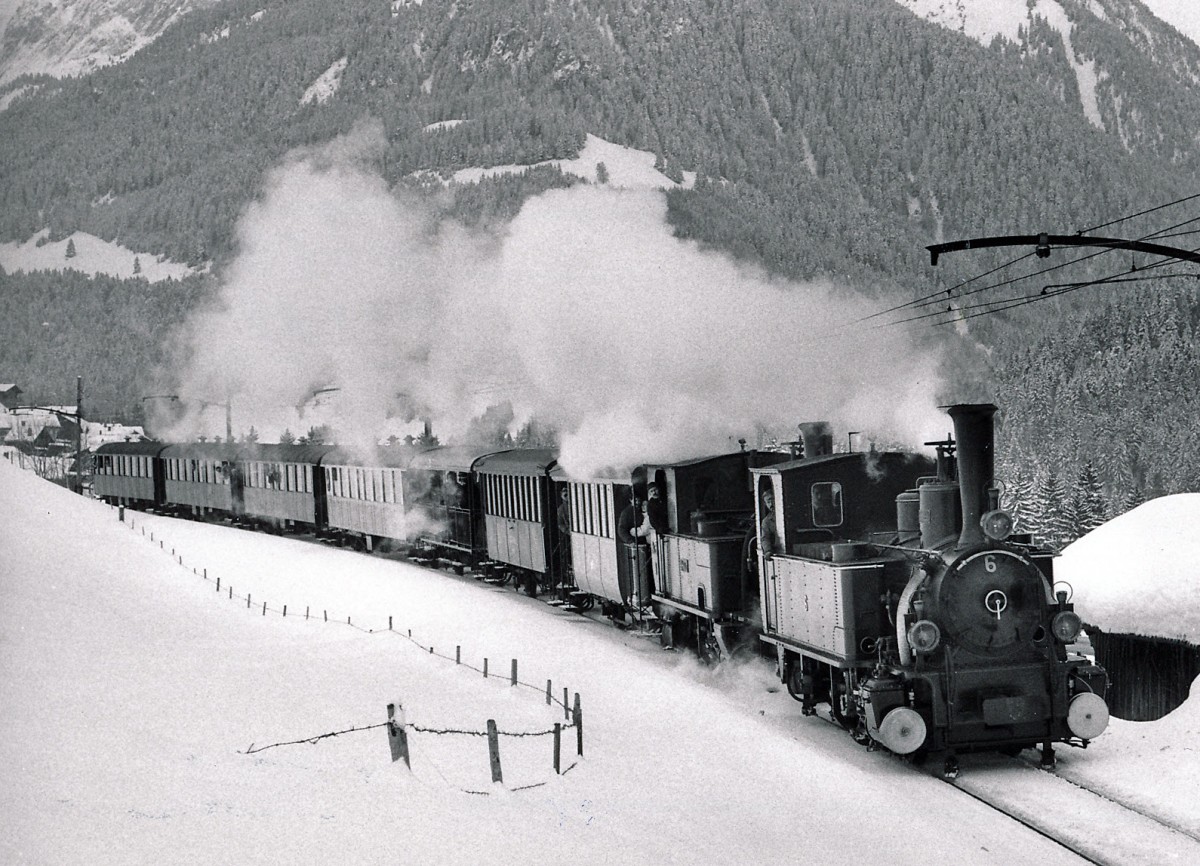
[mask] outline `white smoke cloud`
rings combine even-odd
[[[793,432],[798,421],[826,419],[838,428],[918,443],[945,428],[936,407],[938,357],[898,327],[868,331],[844,326],[875,309],[875,303],[828,283],[785,283],[672,236],[662,193],[590,187],[551,191],[530,200],[501,236],[474,233],[450,223],[435,224],[418,200],[395,195],[369,165],[383,134],[372,126],[323,149],[297,153],[271,174],[262,197],[248,209],[239,226],[240,254],[224,276],[219,305],[188,322],[180,394],[194,399],[233,394],[237,429],[305,431],[310,424],[335,420],[341,444],[369,444],[383,434],[386,416],[429,417],[443,442],[461,432],[492,403],[510,401],[518,423],[531,417],[561,430],[563,462],[576,473],[736,449],[736,440],[763,426]],[[317,388],[341,388],[301,418],[295,408]]]

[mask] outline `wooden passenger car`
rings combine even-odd
[[[111,504],[150,507],[162,503],[164,494],[162,471],[158,459],[165,447],[162,443],[150,441],[107,443],[96,449],[94,463],[93,492],[99,498]]]
[[[324,525],[328,519],[325,513],[325,477],[320,468],[322,459],[333,450],[333,446],[264,444],[241,447],[238,455],[243,481],[243,512],[246,516],[283,526],[294,524]]]
[[[491,561],[509,569],[512,574],[521,578],[530,594],[535,594],[537,582],[546,582],[546,576],[552,564],[552,553],[556,532],[556,507],[551,496],[550,472],[556,463],[557,453],[552,449],[519,449],[496,452],[482,457],[474,463],[474,471],[478,480],[487,553]]]
[[[198,515],[212,512],[239,513],[241,508],[241,494],[234,446],[212,443],[189,443],[166,446],[160,455],[163,464],[165,505],[173,509],[183,509]]]
[[[573,583],[575,593],[588,597],[575,600],[589,607],[593,598],[614,607],[623,605],[631,596],[633,589],[631,560],[624,547],[617,539],[617,523],[620,511],[632,502],[632,488],[629,477],[609,477],[597,476],[585,479],[570,479],[560,466],[550,471],[556,513],[552,538],[553,558],[552,569],[558,584],[568,587]],[[557,512],[566,493],[566,522],[569,532],[559,533]]]
[[[378,450],[363,463],[361,458],[338,449],[326,454],[321,461],[327,500],[327,525],[329,529],[355,534],[366,539],[368,548],[373,547],[376,540],[387,539],[403,542],[408,538],[403,472],[415,452],[406,446]]]

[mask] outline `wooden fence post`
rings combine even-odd
[[[484,678],[488,678],[488,660],[486,657],[483,661],[483,674]]]
[[[573,722],[576,728],[577,748],[577,754],[582,757],[584,753],[583,748],[583,726],[581,704],[581,699],[578,691],[575,696],[573,711]]]
[[[392,761],[403,760],[407,768],[411,769],[411,765],[406,732],[406,718],[401,701],[396,703],[387,705],[388,719],[388,732]]]
[[[393,629],[393,620],[392,616],[389,616],[388,623],[389,621],[389,626],[388,628],[389,632],[394,630]]]
[[[518,660],[513,659],[511,665],[511,686],[516,686],[518,682]]]
[[[487,736],[488,740],[492,779],[493,783],[503,783],[499,752],[498,741],[498,733],[495,720],[489,719],[487,723],[488,732]]]
[[[251,606],[251,595],[248,591],[247,598],[247,608],[249,609]]]
[[[216,582],[216,592],[220,593],[220,578],[218,575]],[[205,579],[207,579],[207,575],[205,573]]]
[[[262,615],[265,616],[267,607],[267,602],[263,601],[263,606]]]
[[[547,680],[546,695],[546,702],[547,706],[552,705],[552,683],[550,679]]]
[[[563,696],[564,718],[569,721],[571,717],[570,715],[569,698],[569,690],[565,686],[563,689]]]
[[[461,645],[456,646],[456,665],[461,663]]]
[[[285,619],[287,615],[287,605],[285,604],[284,603],[282,611],[282,615]]]
[[[556,774],[561,774],[561,723],[556,722],[554,725],[553,740],[553,765]]]

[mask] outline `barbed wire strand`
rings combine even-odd
[[[452,657],[435,652],[433,647],[424,645],[411,636],[411,630],[406,634],[392,628],[376,630],[352,624],[352,615],[347,615],[345,625],[366,634],[393,634],[421,649],[423,654],[433,656],[481,674],[485,673],[484,669],[461,661],[459,656]],[[253,743],[243,754],[252,754],[283,745],[314,744],[324,739],[388,726],[389,722],[366,726],[356,726],[346,729],[255,748]],[[538,684],[533,684],[503,676],[490,677],[486,678],[507,681],[514,686],[520,686],[546,694],[549,698],[548,705],[556,705],[569,714],[573,709],[563,700],[558,698]],[[487,736],[489,732],[463,729],[433,728],[409,724],[406,729],[415,732],[436,735]],[[517,738],[552,736],[555,732],[554,728],[544,730],[515,732],[497,731],[498,736]],[[202,575],[195,567],[190,567],[192,574],[207,582],[214,583],[220,588],[220,576],[209,577],[207,568]],[[245,596],[235,593],[230,584],[228,592],[229,599],[247,600],[248,609],[251,604],[252,593]],[[273,608],[265,601],[262,608],[264,613],[269,612],[280,613],[286,617],[286,605],[281,608]],[[572,717],[557,727],[558,733],[573,728],[577,725]],[[177,555],[173,547],[171,556],[181,568],[189,568],[183,562],[183,555]],[[131,518],[128,524],[131,531],[135,531],[135,521]],[[323,621],[329,622],[327,610],[322,609]],[[338,618],[331,621],[340,626],[342,621]],[[165,552],[165,545],[160,542],[160,549]]]

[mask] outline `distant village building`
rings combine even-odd
[[[0,384],[0,407],[6,410],[20,404],[19,398],[23,391],[16,384]]]
[[[101,445],[113,442],[139,441],[147,438],[142,427],[117,424],[83,421],[82,437],[79,430],[78,407],[71,405],[22,408],[22,390],[16,384],[0,384],[0,458],[52,480],[62,481],[76,473],[75,458],[76,447],[81,447],[84,452],[93,451]],[[89,455],[85,454],[84,477],[88,476],[90,463]]]

